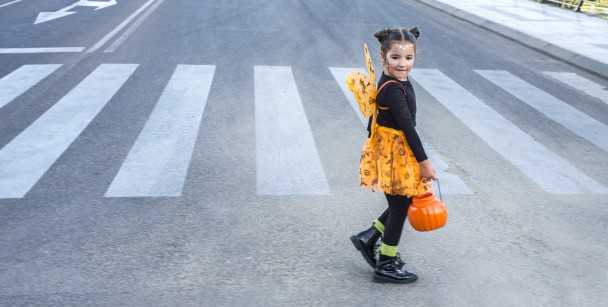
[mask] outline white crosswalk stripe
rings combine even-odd
[[[215,66],[179,65],[173,75],[156,106],[122,166],[105,195],[107,197],[139,197],[162,196],[180,196],[192,155],[196,138],[215,70]]]
[[[177,65],[151,114],[129,152],[105,193],[104,197],[137,197],[178,196],[182,195],[195,144],[215,74],[215,65]],[[328,195],[331,190],[304,107],[291,66],[254,66],[255,131],[256,193],[260,195]],[[137,69],[138,64],[101,64],[58,102],[0,150],[0,198],[23,198],[84,130]],[[550,193],[608,193],[607,188],[572,165],[567,158],[553,152],[508,120],[437,69],[416,69],[412,75],[413,80],[431,94],[484,142],[542,189]],[[513,96],[535,108],[543,115],[561,124],[583,139],[608,152],[608,128],[602,123],[505,71],[479,70],[475,71]],[[60,64],[43,65],[24,65],[0,79],[0,109],[61,68]],[[449,171],[449,166],[443,159],[447,154],[425,146],[441,180],[443,194],[474,194],[463,179]],[[331,67],[329,69],[363,127],[367,126],[367,121],[360,113],[356,102],[345,82],[347,72],[363,69]],[[552,72],[549,76],[584,83],[586,95],[604,100],[605,91],[598,85],[592,86],[571,75]]]
[[[317,150],[316,146],[295,81],[293,74],[290,67],[272,66],[256,66],[254,70],[255,86],[256,155],[257,169],[257,194],[262,195],[319,195],[328,194],[330,190]]]
[[[433,148],[425,145],[425,149],[429,158],[433,163],[436,169],[436,174],[442,183],[442,193],[447,194],[456,194],[469,195],[473,193],[463,181],[461,178],[447,171],[449,166]],[[345,82],[347,74],[352,71],[357,71],[367,74],[363,69],[353,68],[341,68],[331,67],[330,69],[336,81],[347,98],[349,103],[364,127],[367,127],[368,123],[368,119],[364,118],[359,109],[357,101]],[[434,187],[436,191],[438,190],[437,183],[434,181]]]
[[[358,68],[349,68],[329,67],[330,70],[334,78],[344,94],[346,96],[351,107],[354,111],[358,118],[365,127],[367,127],[369,120],[363,116],[359,109],[358,103],[355,97],[351,91],[348,87],[346,83],[346,76],[352,71],[357,71],[367,75],[367,73],[364,69]]]
[[[572,88],[582,92],[586,94],[599,99],[608,105],[608,88],[592,81],[582,77],[574,73],[566,72],[545,72],[543,73],[559,81]]]
[[[562,125],[581,137],[594,144],[600,148],[608,152],[608,127],[597,120],[591,117],[528,83],[505,71],[500,71],[476,70],[476,72],[527,104],[531,106],[556,122]]]
[[[606,193],[608,190],[598,182],[584,174],[563,158],[548,149],[462,87],[437,69],[418,69],[414,72],[413,79],[422,86],[470,129],[499,154],[546,191],[554,193],[574,193],[595,192]]]
[[[8,144],[0,150],[0,198],[20,198],[24,196],[62,154],[95,117],[135,70],[138,65],[114,64],[102,64],[70,92]]]
[[[24,65],[11,73],[0,80],[0,109],[4,106],[49,75],[61,66],[57,64],[40,64],[38,65]]]

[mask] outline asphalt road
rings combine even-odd
[[[0,306],[369,306],[600,306],[608,304],[608,240],[606,234],[608,178],[606,85],[608,81],[414,1],[236,1],[134,0],[103,7],[104,1],[0,1]],[[440,174],[443,200],[450,213],[446,227],[423,234],[406,225],[399,253],[421,278],[412,285],[373,284],[372,272],[347,238],[370,225],[386,206],[383,194],[359,190],[357,177],[359,153],[367,135],[342,88],[341,72],[365,68],[362,47],[366,42],[379,70],[378,45],[372,33],[385,26],[415,26],[422,30],[413,78],[418,102],[418,129]],[[574,75],[598,86],[571,86]]]

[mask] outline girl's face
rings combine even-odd
[[[392,43],[392,44],[385,56],[381,51],[381,55],[385,63],[384,72],[388,75],[402,81],[407,80],[409,73],[414,65],[415,55],[414,45],[410,42],[402,41],[397,41]]]

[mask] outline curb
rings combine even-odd
[[[513,40],[521,44],[542,52],[571,64],[599,75],[608,79],[608,64],[595,60],[550,43],[539,38],[513,29],[507,26],[494,22],[444,3],[434,0],[416,0],[416,1],[442,11],[458,18],[469,22]]]

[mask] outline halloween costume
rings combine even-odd
[[[414,196],[432,193],[432,184],[421,178],[419,162],[426,160],[427,156],[415,128],[416,103],[414,90],[410,82],[397,80],[383,73],[376,87],[375,74],[367,46],[363,45],[369,77],[359,72],[352,72],[347,75],[347,84],[354,94],[365,117],[370,117],[370,122],[368,126],[369,136],[362,150],[359,172],[361,187],[376,191],[384,192],[388,202],[388,208],[374,222],[372,227],[350,238],[352,242],[361,253],[366,261],[374,268],[376,280],[384,282],[408,283],[417,280],[417,275],[402,269],[404,263],[397,252],[397,248],[408,210]],[[380,245],[380,257],[376,260],[376,243],[381,236],[383,241]]]
[[[370,78],[359,72],[350,72],[347,77],[347,84],[355,95],[363,115],[370,118],[370,123],[368,129],[370,133],[361,155],[360,168],[360,186],[375,191],[381,191],[393,195],[401,195],[409,197],[432,193],[432,184],[421,179],[420,170],[418,163],[427,159],[420,139],[415,129],[416,102],[414,90],[409,80],[403,82],[382,73],[377,91],[375,88],[375,75],[366,45],[364,49]]]

